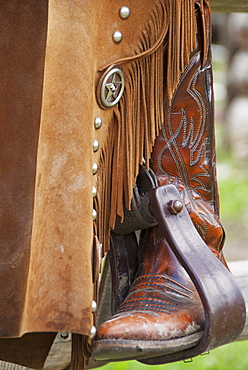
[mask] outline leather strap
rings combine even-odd
[[[112,314],[114,314],[119,306],[127,296],[129,290],[131,285],[134,281],[138,266],[138,252],[137,254],[138,246],[137,241],[135,233],[131,233],[124,236],[115,234],[116,233],[111,232],[111,248],[108,253],[110,262],[112,278]]]
[[[133,197],[131,201],[131,209],[124,208],[124,217],[123,221],[119,216],[117,216],[115,226],[113,232],[119,235],[124,235],[129,234],[135,231],[145,229],[157,225],[157,220],[150,211],[150,207],[149,192],[158,186],[156,177],[152,170],[148,170],[143,166],[139,166],[139,172],[133,191]]]

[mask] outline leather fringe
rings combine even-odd
[[[99,168],[98,185],[98,222],[99,240],[104,244],[103,253],[109,249],[109,230],[114,228],[117,213],[123,220],[123,206],[130,209],[133,188],[139,169],[139,165],[143,163],[148,167],[153,144],[163,122],[163,103],[166,95],[170,101],[179,81],[181,74],[188,63],[190,55],[196,44],[195,0],[157,0],[149,21],[142,33],[134,56],[112,63],[122,66],[125,76],[125,90],[123,96],[118,105],[113,108],[113,120],[110,125],[108,141],[102,149]]]
[[[170,10],[169,21],[170,23],[168,40],[167,73],[167,89],[168,101],[170,102],[173,94],[178,84],[180,76],[188,62],[192,51],[196,46],[196,35],[197,31],[195,13],[195,1],[189,0],[174,0],[170,2]]]
[[[83,345],[82,344],[82,340],[83,336],[79,334],[72,334],[72,346],[71,359],[70,370],[84,370],[84,358],[82,349]]]
[[[72,334],[72,346],[71,359],[70,370],[84,370],[84,366],[88,366],[88,361],[90,357],[90,352],[89,348],[88,337],[84,335],[78,334]]]

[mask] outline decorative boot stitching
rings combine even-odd
[[[182,284],[173,279],[167,275],[165,274],[158,274],[160,273],[155,274],[149,273],[151,274],[142,275],[136,278],[135,282],[135,286],[140,280],[149,279],[155,278],[156,280],[161,279],[163,281],[169,281],[177,285],[177,286],[182,288],[191,293],[193,293],[193,291]]]
[[[204,134],[206,129],[207,110],[206,106],[207,102],[202,92],[197,89],[197,81],[202,71],[200,65],[200,52],[196,52],[185,69],[181,76],[179,84],[173,95],[171,105],[165,108],[165,112],[167,109],[167,121],[162,126],[162,136],[165,143],[158,156],[158,164],[159,170],[165,177],[162,183],[173,183],[184,197],[184,202],[188,198],[189,203],[187,208],[190,213],[195,211],[200,219],[200,223],[195,220],[195,225],[201,236],[205,241],[209,228],[209,224],[218,227],[219,224],[212,212],[204,203],[204,197],[206,193],[210,193],[214,191],[209,180],[212,175],[213,158],[210,158],[210,152],[211,140],[208,132],[208,136],[204,138]],[[181,87],[184,81],[187,83],[187,92],[196,104],[199,115],[199,120],[196,126],[193,117],[187,117],[185,108],[181,107],[179,111],[181,118],[177,126],[173,129],[173,109],[177,94]],[[177,169],[177,174],[169,174],[164,167],[163,159],[166,155],[171,157]],[[196,167],[193,174],[189,175],[188,169],[180,149],[189,150],[189,154],[190,167]],[[189,71],[192,70],[193,74],[191,78],[187,80]],[[176,184],[173,178],[181,178],[180,183]],[[207,55],[209,54],[209,50],[207,50]]]
[[[146,292],[152,289],[155,292],[159,292],[157,293],[163,294],[164,289],[168,289],[179,294],[184,296],[188,298],[192,298],[191,297],[189,294],[185,294],[185,293],[167,284],[159,283],[150,281],[135,285],[135,293],[144,291],[145,292]]]
[[[178,309],[178,305],[177,301],[181,301],[183,299],[191,299],[193,292],[189,289],[181,284],[163,274],[148,274],[140,276],[136,279],[125,301],[120,306],[117,311],[117,315],[124,312],[132,310],[132,312],[137,311],[142,312],[147,311],[145,312],[156,310],[156,312],[161,312],[169,314]],[[155,295],[152,298],[151,295]]]
[[[174,307],[173,308],[173,303],[169,303],[164,301],[165,300],[159,300],[155,298],[133,298],[135,299],[126,300],[118,309],[117,314],[127,311],[133,310],[131,312],[138,311],[142,312],[146,311],[150,311],[154,312],[154,308],[156,312],[161,312],[169,314],[173,311],[176,311],[176,307]]]

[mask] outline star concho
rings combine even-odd
[[[121,70],[119,66],[112,66],[108,69],[107,69],[100,79],[98,84],[97,91],[97,100],[100,106],[105,109],[110,108],[117,104],[121,98],[124,90],[124,74],[122,70]]]

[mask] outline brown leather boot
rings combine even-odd
[[[139,251],[139,268],[134,282],[125,300],[119,307],[115,315],[98,328],[95,340],[93,356],[97,359],[107,360],[144,359],[182,351],[196,345],[202,336],[204,325],[204,310],[195,287],[188,275],[176,258],[167,242],[166,235],[162,235],[160,229],[156,226],[144,232],[140,240]],[[155,142],[151,160],[151,167],[157,177],[159,185],[172,184],[176,186],[186,207],[195,227],[207,245],[220,260],[225,263],[222,251],[224,236],[223,230],[219,220],[219,209],[215,170],[212,80],[210,41],[210,14],[209,9],[205,7],[198,20],[199,31],[198,40],[198,47],[193,54],[189,64],[181,76],[180,82],[172,98],[171,104],[165,106],[165,120],[161,131]]]
[[[94,358],[99,359],[123,360],[128,359],[143,359],[173,352],[194,346],[201,338],[204,325],[204,313],[199,297],[191,280],[172,252],[164,236],[162,236],[158,227],[153,227],[145,232],[141,239],[139,247],[139,269],[126,299],[119,307],[116,314],[112,318],[101,325],[98,329],[94,345]]]

